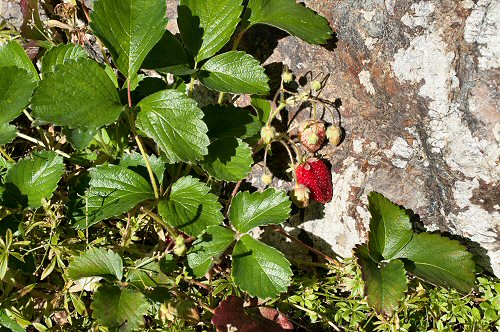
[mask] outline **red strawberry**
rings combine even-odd
[[[323,161],[316,158],[309,158],[307,161],[299,165],[295,170],[296,174],[297,182],[309,188],[310,192],[310,198],[320,203],[325,204],[331,201],[333,193],[331,172]]]
[[[326,137],[325,126],[324,122],[315,120],[308,120],[301,123],[298,130],[300,139],[304,147],[309,151],[313,153],[319,150],[324,141]]]

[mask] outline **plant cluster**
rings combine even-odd
[[[333,34],[325,18],[292,0],[214,0],[181,0],[178,9],[179,36],[166,29],[166,0],[95,0],[91,12],[83,2],[67,1],[49,10],[53,17],[43,23],[38,16],[38,1],[23,1],[24,22],[21,37],[32,39],[40,50],[36,66],[11,32],[0,35],[0,284],[0,325],[13,331],[35,330],[149,331],[197,329],[244,330],[287,331],[301,324],[326,323],[325,328],[374,326],[378,329],[395,329],[400,319],[410,323],[408,299],[418,299],[421,294],[415,280],[407,277],[406,272],[431,283],[467,293],[474,287],[474,265],[464,246],[439,234],[415,233],[406,211],[375,192],[369,195],[371,217],[369,242],[354,249],[362,275],[352,261],[340,262],[299,241],[280,227],[292,214],[292,200],[299,207],[307,207],[311,199],[324,205],[332,200],[333,192],[330,168],[317,152],[323,144],[339,145],[343,135],[336,105],[319,97],[329,77],[312,77],[301,89],[292,89],[293,74],[285,68],[277,91],[270,91],[268,76],[258,60],[237,48],[247,30],[258,24],[272,25],[312,44],[324,44]],[[286,148],[293,191],[277,190],[267,168],[261,181],[270,187],[262,191],[240,189],[260,154],[265,164],[276,145]],[[433,308],[437,321],[467,325],[464,314],[471,308],[474,318],[483,318],[481,327],[498,323],[498,288],[485,277],[480,282],[484,296],[481,306],[468,306],[470,298],[460,305],[467,307],[450,317],[443,309]],[[269,227],[328,261],[329,265],[287,259],[283,253],[254,236],[253,229]],[[201,106],[192,97],[197,84],[219,93],[219,102]],[[285,122],[282,115],[291,107],[310,112],[306,120]],[[237,96],[251,94],[251,108],[237,107],[223,95]],[[303,266],[314,266],[314,278],[302,272]],[[308,314],[309,322],[298,321],[297,310]],[[232,50],[225,48],[232,40]]]

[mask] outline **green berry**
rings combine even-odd
[[[264,126],[261,130],[261,137],[263,141],[265,144],[269,144],[276,136],[276,131],[274,127],[270,126]]]
[[[331,126],[327,129],[326,134],[327,137],[331,145],[336,146],[340,144],[342,136],[342,131],[341,127],[334,125],[336,126]]]
[[[261,180],[265,185],[268,185],[272,184],[273,176],[270,174],[265,173],[265,174],[262,175]]]
[[[284,83],[288,83],[292,82],[293,78],[293,74],[287,71],[286,70],[283,74],[282,72],[282,78]]]
[[[315,80],[311,82],[311,86],[312,90],[316,91],[320,90],[322,86],[320,81]]]

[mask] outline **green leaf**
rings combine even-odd
[[[45,53],[41,60],[42,66],[42,74],[45,74],[53,70],[56,65],[63,64],[67,60],[77,60],[83,58],[87,58],[88,56],[87,52],[80,45],[72,44],[61,44],[53,47]]]
[[[249,235],[245,233],[236,244],[232,254],[232,276],[235,282],[241,289],[252,296],[256,296],[262,299],[271,298],[276,298],[281,292],[285,292],[291,281],[292,272],[290,268],[290,264],[281,252],[253,238]]]
[[[171,255],[168,255],[159,261],[155,260],[148,262],[151,258],[146,258],[136,261],[133,267],[129,267],[129,271],[126,278],[127,282],[143,290],[149,287],[150,288],[172,285],[172,281],[164,274],[170,272],[177,266]]]
[[[72,128],[79,127],[90,129],[95,129],[115,121],[123,110],[118,93],[112,81],[106,73],[93,59],[80,59],[76,60],[67,60],[63,64],[56,66],[54,72],[49,72],[40,83],[32,99],[32,107],[35,116],[44,121]]]
[[[38,81],[39,79],[38,73],[35,67],[25,52],[21,45],[14,41],[10,41],[0,46],[0,67],[5,67],[14,66],[25,70],[29,73],[33,80]]]
[[[147,314],[149,307],[147,300],[141,292],[135,290],[108,285],[103,285],[97,289],[93,296],[93,301],[91,307],[93,310],[92,317],[99,323],[107,327],[109,332],[125,332],[142,330],[144,323],[143,316]]]
[[[249,0],[248,7],[251,13],[249,19],[251,25],[260,24],[270,25],[283,30],[311,44],[324,44],[327,40],[331,38],[332,32],[327,20],[310,9],[298,3],[294,0]]]
[[[94,224],[102,220],[117,216],[130,210],[143,201],[155,198],[152,188],[148,181],[133,171],[125,167],[116,165],[103,165],[89,170],[90,180],[89,187],[86,193],[85,198],[82,202],[84,205],[77,213],[75,227],[81,229]]]
[[[230,211],[229,218],[233,226],[241,233],[245,233],[256,227],[271,224],[279,224],[284,222],[289,218],[291,210],[291,203],[285,191],[269,188],[262,192],[255,192],[251,194],[247,191],[238,193],[232,201]]]
[[[211,176],[219,180],[230,181],[234,181],[235,182],[245,178],[250,173],[253,160],[251,147],[240,139],[230,138],[224,138],[222,139],[218,139],[211,143],[208,149],[208,154],[201,163],[204,170]]]
[[[198,75],[201,82],[210,89],[214,89],[218,91],[239,94],[267,94],[269,91],[268,78],[259,62],[250,55],[242,51],[232,51],[215,56],[210,59],[201,67],[201,71]]]
[[[192,270],[194,275],[199,278],[205,275],[210,269],[214,263],[235,240],[235,235],[233,231],[221,226],[209,226],[204,234],[203,232],[194,243],[187,256],[189,266]]]
[[[107,250],[100,248],[91,247],[91,248],[87,250],[74,259],[69,265],[67,271],[69,277],[73,280],[77,280],[81,278],[100,277],[106,278],[106,279],[111,281],[116,280],[121,280],[123,276],[123,263],[121,257],[116,253],[111,250]]]
[[[137,152],[133,152],[131,153],[126,153],[121,157],[119,165],[127,168],[141,175],[145,178],[149,177],[145,161],[141,154]],[[162,183],[166,167],[163,161],[159,158],[153,155],[147,156],[153,172],[157,179],[159,183]]]
[[[21,160],[10,168],[7,173],[5,179],[7,191],[3,193],[4,201],[8,202],[13,201],[24,206],[26,204],[33,209],[42,206],[42,199],[50,199],[54,192],[61,177],[64,172],[64,165],[62,157],[51,151],[42,151],[40,152],[34,152],[31,156]]]
[[[15,320],[8,316],[5,310],[0,310],[0,326],[3,326],[13,332],[25,332],[26,330],[18,324]]]
[[[390,259],[408,243],[412,237],[412,226],[408,215],[405,210],[392,202],[379,193],[371,192],[368,197],[369,203],[369,210],[371,214],[369,240],[368,244],[371,256],[380,260],[380,255],[384,259]]]
[[[272,112],[270,101],[260,96],[252,96],[251,100],[251,104],[256,111],[257,111],[259,118],[262,123],[267,123],[268,120]]]
[[[73,147],[76,150],[82,150],[86,148],[92,141],[94,137],[97,133],[97,129],[92,129],[76,128],[70,129],[64,128],[64,133],[68,141]]]
[[[475,264],[472,259],[472,254],[467,251],[465,247],[455,240],[451,240],[438,234],[421,233],[414,235],[410,242],[394,257],[397,258],[403,258],[412,261],[404,263],[407,271],[424,280],[437,285],[447,288],[452,287],[463,293],[467,293],[474,287],[475,277]]]
[[[167,22],[166,15],[166,0],[123,0],[119,1],[107,0],[97,0],[93,2],[94,11],[91,14],[91,27],[94,33],[104,44],[108,48],[119,71],[129,79],[139,70],[142,63],[149,52],[161,38],[165,30]]]
[[[0,280],[2,280],[4,279],[8,269],[9,258],[9,254],[4,252],[0,254]]]
[[[17,129],[14,125],[6,124],[0,124],[0,145],[2,145],[10,143],[16,138],[18,130]]]
[[[240,16],[242,11],[241,1],[227,0],[181,0],[178,9],[178,24],[180,33],[183,41],[186,47],[195,58],[196,61],[199,62],[212,56],[218,52],[229,40],[240,20]]]
[[[23,110],[28,104],[36,84],[32,79],[29,73],[22,69],[10,66],[11,67],[0,67],[0,125],[6,124],[13,120],[21,114]]]
[[[202,121],[203,113],[197,106],[196,102],[180,92],[173,90],[164,90],[151,95],[143,99],[139,104],[140,110],[138,114],[136,123],[137,127],[156,142],[164,153],[168,163],[174,163],[180,161],[194,163],[204,157],[208,152],[209,139],[206,134],[208,130],[204,122]]]
[[[203,120],[206,124],[208,128],[208,135],[211,140],[222,138],[237,137],[243,139],[251,137],[260,132],[262,125],[259,119],[251,114],[248,110],[236,107],[232,105],[208,105],[203,108],[204,116]]]
[[[355,249],[355,254],[362,271],[362,276],[365,283],[365,295],[367,296],[368,304],[378,312],[390,316],[392,312],[398,308],[398,303],[403,297],[407,289],[407,280],[403,263],[399,260],[386,261],[379,263],[371,258],[366,245],[358,245]]]
[[[167,29],[160,40],[148,54],[143,63],[142,68],[147,69],[154,69],[159,72],[166,73],[170,73],[178,75],[188,75],[196,71],[190,66],[189,61],[182,45],[178,39]]]
[[[210,188],[195,178],[188,176],[179,179],[172,185],[171,192],[168,198],[161,201],[158,206],[158,210],[163,220],[172,226],[192,236],[196,236],[203,232],[208,226],[221,224],[223,217],[221,211],[222,207],[217,198],[214,194],[209,193]]]

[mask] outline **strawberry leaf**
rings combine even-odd
[[[375,309],[378,313],[382,313],[388,316],[398,308],[398,303],[403,297],[407,289],[407,281],[403,262],[396,260],[386,261],[379,263],[372,258],[369,253],[367,245],[358,245],[355,249],[355,253],[358,263],[361,267],[363,279],[365,283],[365,295],[367,296],[368,304]]]
[[[158,208],[159,213],[165,222],[191,236],[196,236],[203,232],[208,226],[221,224],[223,217],[221,211],[222,207],[217,198],[214,194],[209,193],[210,188],[195,178],[188,176],[179,179],[172,185],[171,192],[168,198],[160,201]]]
[[[408,272],[429,282],[447,288],[453,287],[463,293],[469,293],[474,286],[475,278],[475,264],[472,259],[472,254],[467,251],[465,247],[455,240],[451,240],[438,234],[421,233],[414,235],[410,242],[400,251],[396,254],[395,258],[403,258],[410,261],[405,261],[405,266]]]
[[[128,211],[134,207],[139,203],[149,199],[154,199],[154,194],[150,184],[140,175],[125,167],[116,165],[103,165],[89,170],[90,179],[89,186],[79,208],[75,213],[75,218],[76,222],[74,226],[79,229],[83,229],[105,219],[117,216]]]
[[[197,63],[212,56],[218,52],[229,40],[240,20],[240,16],[243,8],[240,1],[228,0],[181,0],[178,9],[178,24],[180,33],[185,46],[194,57]]]
[[[204,170],[211,176],[219,180],[230,181],[238,181],[245,178],[250,173],[253,160],[251,147],[240,139],[228,137],[229,138],[218,139],[211,143],[208,149],[208,153],[201,163]]]
[[[143,63],[142,68],[147,69],[153,69],[162,73],[170,73],[178,75],[188,75],[196,71],[190,66],[188,58],[182,45],[178,39],[168,30],[166,30],[162,37],[149,53]]]
[[[82,253],[73,260],[69,265],[67,269],[68,276],[73,280],[77,280],[81,278],[101,277],[111,281],[116,280],[121,280],[123,276],[123,263],[121,257],[116,253],[111,250],[107,250],[100,248],[91,247],[91,248]]]
[[[232,105],[208,105],[203,108],[204,115],[203,119],[208,128],[208,133],[207,133],[211,140],[222,138],[237,137],[243,139],[251,137],[260,132],[262,125],[259,119],[251,114],[248,110],[236,107]]]
[[[248,3],[248,9],[250,9],[250,15],[249,19],[250,25],[261,24],[269,25],[283,30],[311,44],[324,44],[327,40],[331,38],[332,32],[327,20],[310,9],[298,3],[294,0],[250,0]]]
[[[195,163],[208,153],[209,138],[206,134],[208,130],[205,124],[202,120],[203,114],[194,100],[189,98],[183,93],[173,90],[165,90],[153,94],[143,99],[139,104],[140,110],[138,114],[136,123],[137,127],[158,144],[164,154],[168,163],[174,163],[179,161]]]
[[[106,73],[95,61],[88,59],[80,59],[76,60],[68,60],[55,67],[54,72],[48,72],[40,83],[32,99],[32,108],[36,117],[43,121],[65,126],[72,128],[79,127],[90,129],[95,129],[115,121],[123,110],[118,93],[112,81]]]
[[[21,326],[12,318],[8,316],[4,309],[0,310],[0,326],[2,326],[8,329],[8,331],[15,332],[25,332],[26,330]]]
[[[31,75],[23,69],[11,66],[9,67],[0,67],[0,125],[5,125],[19,116],[28,104],[36,84],[33,80]]]
[[[19,204],[35,208],[42,206],[42,199],[49,199],[53,194],[64,172],[64,165],[62,157],[51,151],[43,151],[39,152],[35,152],[30,156],[21,160],[10,168],[7,173],[5,179],[5,184],[6,190],[3,194],[4,203],[10,206]]]
[[[267,94],[269,91],[268,81],[269,79],[264,72],[264,69],[256,59],[242,51],[232,51],[215,56],[210,59],[202,66],[198,76],[201,82],[207,87],[218,91],[239,94]]]
[[[412,227],[409,217],[405,210],[396,205],[379,193],[373,192],[368,195],[369,203],[369,210],[371,214],[369,240],[369,244],[370,255],[377,259],[390,259],[396,255],[411,239],[413,234]]]
[[[10,41],[0,46],[0,67],[5,67],[14,66],[23,69],[29,73],[32,80],[37,81],[39,80],[38,72],[28,56],[21,45],[14,41]]]
[[[121,157],[119,165],[130,169],[146,178],[149,176],[146,165],[144,159],[141,154],[136,152],[126,153]],[[157,179],[159,183],[162,183],[166,167],[161,159],[153,155],[148,156],[149,162],[153,172]]]
[[[16,138],[18,132],[17,128],[13,125],[7,124],[0,124],[0,145],[2,145],[10,143]]]
[[[231,204],[229,217],[232,224],[240,233],[245,233],[256,227],[271,224],[279,224],[285,222],[289,217],[291,210],[291,202],[285,192],[281,190],[277,190],[273,188],[269,188],[262,192],[255,192],[251,194],[247,191],[238,193],[234,198]]]
[[[205,275],[213,265],[215,260],[217,260],[224,251],[232,244],[235,239],[235,235],[234,232],[224,227],[218,226],[209,226],[205,232],[198,236],[198,238],[194,243],[187,256],[189,266],[192,270],[194,275],[199,278]]]
[[[145,297],[141,292],[134,290],[111,285],[103,285],[97,289],[93,296],[93,301],[90,307],[93,309],[92,318],[96,319],[101,324],[107,327],[107,330],[111,332],[124,332],[139,331],[144,324],[143,315],[146,315],[149,308],[149,304]]]
[[[262,299],[271,298],[276,298],[280,293],[285,291],[290,284],[291,280],[292,272],[290,268],[290,264],[281,252],[253,238],[249,235],[245,233],[235,245],[232,255],[232,276],[236,284],[244,291],[252,296],[256,296]]]
[[[49,49],[44,55],[41,60],[42,66],[42,75],[53,70],[55,65],[63,64],[67,60],[77,60],[83,58],[87,58],[88,56],[87,52],[79,45],[71,44],[60,44]]]
[[[123,0],[119,1],[111,0],[97,0],[93,2],[94,11],[91,14],[91,27],[94,33],[104,44],[108,48],[119,71],[128,78],[132,78],[133,75],[137,73],[140,68],[142,63],[149,52],[160,39],[164,33],[167,24],[166,13],[166,0]]]

